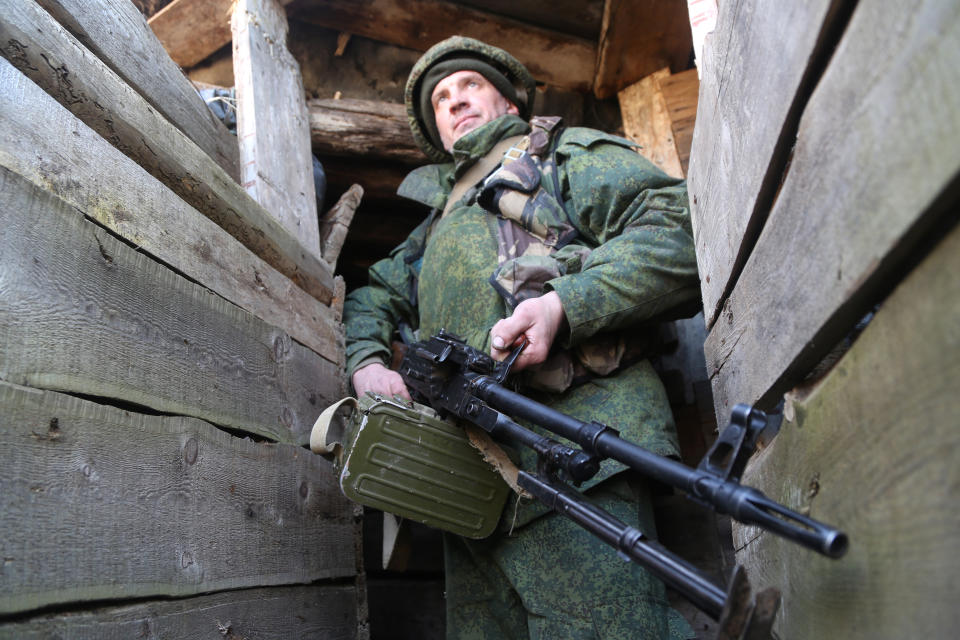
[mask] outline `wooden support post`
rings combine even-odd
[[[233,59],[237,98],[238,135],[240,147],[241,182],[253,198],[274,215],[308,252],[319,257],[319,229],[312,169],[309,123],[299,66],[285,46],[288,29],[285,11],[277,0],[239,0],[235,5],[231,23],[233,34]]]

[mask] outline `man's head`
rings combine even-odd
[[[527,120],[531,114],[535,84],[527,69],[507,52],[470,38],[455,36],[432,46],[414,66],[407,83],[405,94],[408,118],[415,140],[428,157],[437,162],[450,160],[449,150],[457,139],[484,124],[510,112]]]
[[[433,89],[429,98],[429,105],[421,108],[424,113],[429,109],[433,112],[435,126],[443,148],[447,151],[451,150],[454,142],[467,133],[505,114],[519,115],[519,111],[514,102],[507,98],[484,76],[476,71],[466,69],[453,72],[440,80]],[[422,95],[426,98],[426,87]]]

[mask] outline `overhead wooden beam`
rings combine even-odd
[[[596,45],[588,40],[528,25],[521,22],[448,2],[425,0],[300,0],[287,9],[292,17],[321,26],[420,51],[449,36],[458,34],[473,37],[507,49],[527,66],[538,81],[563,88],[588,91],[592,84]],[[149,23],[173,59],[183,67],[193,66],[230,41],[229,16],[231,0],[176,0],[150,19]],[[291,0],[281,0],[281,4],[287,5]]]
[[[404,105],[379,101],[344,99],[308,100],[312,147],[319,155],[350,156],[362,156],[372,159],[389,159],[411,164],[423,164],[429,161],[416,145],[411,134]]]
[[[290,7],[291,15],[307,22],[416,50],[423,51],[443,39],[453,35],[469,36],[508,50],[524,64],[539,82],[564,88],[585,91],[591,89],[596,48],[595,44],[583,39],[536,27],[515,20],[465,7],[454,3],[432,0],[300,0]]]
[[[692,50],[692,38],[686,0],[606,0],[596,63],[596,72],[593,87],[596,97],[603,99],[613,96],[619,91],[664,67],[669,67],[674,72],[685,70]]]

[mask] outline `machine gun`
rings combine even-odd
[[[597,422],[584,422],[543,405],[505,387],[504,382],[523,345],[516,348],[505,361],[499,362],[443,330],[428,340],[409,345],[398,370],[415,399],[446,415],[453,415],[477,425],[499,441],[532,448],[538,455],[538,473],[519,471],[518,484],[543,503],[566,516],[617,550],[620,555],[646,568],[720,623],[720,638],[760,637],[767,635],[779,604],[779,593],[770,589],[751,599],[749,583],[739,566],[726,590],[719,587],[695,567],[670,552],[636,528],[627,525],[592,504],[562,480],[582,482],[596,475],[601,459],[611,458],[646,476],[685,492],[691,499],[746,524],[757,525],[829,557],[838,558],[845,554],[849,541],[843,532],[796,512],[772,500],[759,491],[739,484],[740,477],[766,423],[766,414],[746,405],[737,405],[733,410],[730,421],[696,469],[656,454],[621,438],[616,430]],[[533,423],[579,446],[573,448],[524,428],[507,415]]]

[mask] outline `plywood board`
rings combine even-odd
[[[38,0],[40,4],[89,49],[139,93],[161,114],[203,150],[236,182],[239,178],[239,160],[237,140],[212,113],[186,77],[168,55],[135,6],[127,0]]]
[[[79,118],[169,187],[187,202],[216,222],[246,246],[320,300],[329,303],[333,285],[331,272],[314,254],[304,251],[290,231],[246,194],[242,188],[180,131],[171,125],[129,86],[35,4],[20,3],[4,13],[0,21],[0,53]],[[30,104],[31,109],[40,109],[40,104]]]
[[[238,0],[234,5],[231,26],[233,34],[233,63],[237,105],[237,128],[240,150],[241,184],[254,199],[261,204],[290,236],[296,239],[302,252],[320,259],[319,226],[310,142],[310,128],[303,85],[298,64],[286,47],[288,27],[285,13],[278,0]]]
[[[736,402],[775,404],[783,392],[799,382],[899,278],[920,241],[945,219],[956,219],[956,193],[960,171],[960,5],[932,0],[916,0],[879,6],[859,5],[801,120],[790,167],[771,215],[720,317],[707,338],[705,348],[718,415],[725,415]]]
[[[887,300],[849,351],[814,389],[797,390],[788,403],[785,422],[770,446],[749,465],[743,479],[773,497],[847,531],[851,548],[843,559],[829,560],[753,528],[736,526],[734,532],[738,561],[746,566],[754,587],[777,586],[784,594],[776,630],[780,638],[806,639],[953,638],[960,623],[958,572],[960,517],[956,499],[960,492],[960,394],[960,231],[957,227]]]
[[[284,442],[306,443],[317,415],[340,396],[341,370],[283,333],[141,253],[89,221],[69,205],[8,170],[0,168],[0,260],[4,295],[0,299],[0,379],[18,384],[122,400],[163,412],[189,415]]]
[[[0,450],[3,461],[0,521],[4,571],[0,574],[0,612],[8,614],[59,603],[154,596],[180,596],[252,586],[307,583],[322,579],[357,575],[355,509],[339,492],[330,463],[298,446],[260,443],[233,436],[197,419],[145,415],[55,393],[0,383]]]
[[[841,0],[812,0],[808,2],[771,3],[760,0],[721,2],[716,31],[706,40],[702,62],[699,105],[692,145],[688,182],[695,239],[707,327],[714,325],[725,295],[752,249],[752,244],[769,211],[769,201],[779,182],[786,153],[792,143],[791,110],[805,102],[804,77],[817,55],[821,34],[829,29]]]
[[[0,164],[60,197],[131,244],[275,326],[335,364],[343,365],[343,333],[338,311],[312,297],[166,188],[11,66],[4,58],[0,62]],[[44,117],[43,127],[36,126],[38,113]]]
[[[669,68],[664,68],[619,92],[618,96],[625,134],[640,146],[639,152],[670,176],[682,177],[683,173],[675,141],[670,117],[664,97],[660,89],[659,80],[670,76]]]

